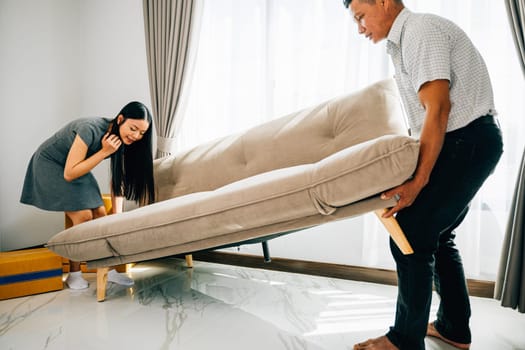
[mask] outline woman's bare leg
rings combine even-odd
[[[85,209],[87,210],[73,211],[64,212],[69,218],[71,221],[73,226],[89,221],[93,219],[93,210],[89,209]],[[70,260],[70,272],[75,272],[80,271],[80,262],[78,262]]]

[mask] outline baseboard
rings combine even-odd
[[[272,258],[271,263],[266,263],[261,256],[232,253],[213,251],[200,252],[192,254],[195,260],[232,265],[287,272],[313,275],[336,278],[359,281],[392,285],[397,285],[397,277],[395,271],[391,270],[338,264],[308,261],[280,258]],[[467,279],[470,296],[493,298],[494,288],[494,282],[471,279]]]

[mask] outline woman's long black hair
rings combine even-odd
[[[112,121],[110,134],[115,134],[120,137],[119,129],[119,125],[117,121],[119,114],[124,117],[121,123],[128,119],[132,119],[147,120],[149,124],[148,128],[141,139],[129,145],[122,144],[119,150],[111,155],[111,172],[112,178],[111,185],[113,194],[117,196],[124,196],[127,200],[132,200],[142,205],[153,203],[155,199],[155,193],[153,173],[152,134],[152,117],[146,106],[139,102],[133,101],[124,106],[117,116]]]

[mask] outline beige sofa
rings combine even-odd
[[[186,151],[155,161],[155,177],[158,199],[157,203],[95,220],[64,230],[51,238],[46,246],[60,255],[76,261],[86,261],[89,267],[98,267],[98,300],[104,300],[107,266],[147,260],[167,256],[182,254],[250,241],[264,240],[270,237],[392,206],[395,200],[380,200],[379,193],[402,183],[412,175],[418,159],[419,143],[408,136],[395,83],[391,79],[379,82],[347,96],[340,97],[263,124],[241,133],[221,138]],[[401,231],[394,237],[399,246],[409,254],[410,248]],[[385,221],[391,233],[396,224],[395,219]]]

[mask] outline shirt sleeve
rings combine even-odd
[[[74,130],[79,137],[85,142],[88,147],[89,148],[93,148],[91,147],[96,141],[97,143],[96,136],[96,129],[94,125],[88,121],[86,120],[79,124]]]
[[[408,30],[405,37],[406,43],[403,54],[407,72],[414,90],[418,92],[422,85],[427,82],[440,79],[451,81],[451,46],[450,37],[440,29],[438,25],[431,22],[425,21],[423,26],[416,26],[417,30]]]

